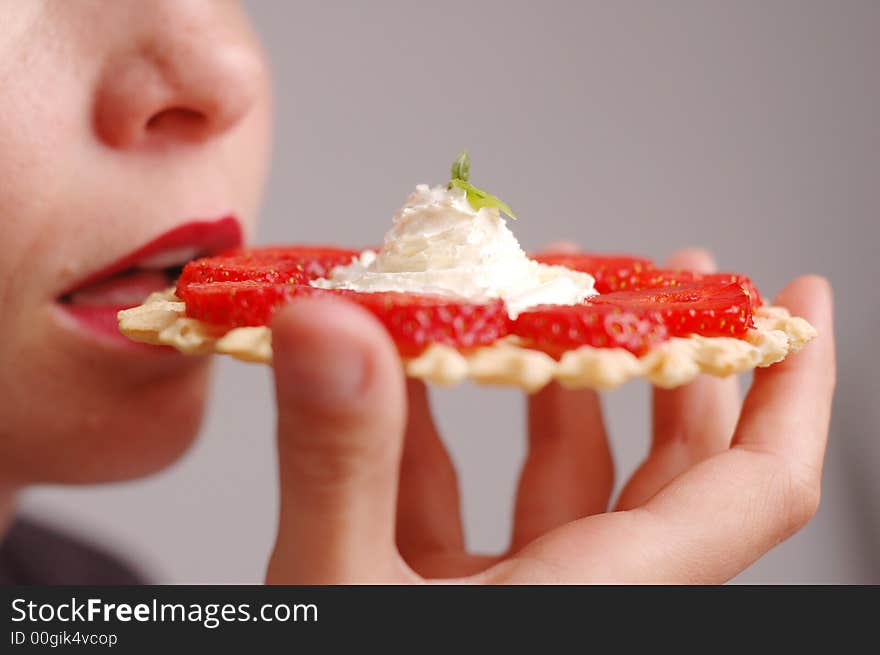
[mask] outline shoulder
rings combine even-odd
[[[143,576],[132,567],[108,552],[81,539],[25,518],[18,518],[13,521],[0,545],[0,584],[145,584]]]

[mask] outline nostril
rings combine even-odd
[[[208,123],[208,117],[201,112],[185,107],[170,107],[155,113],[146,121],[145,128],[148,135],[158,136],[163,135],[187,138],[198,138],[204,131]]]

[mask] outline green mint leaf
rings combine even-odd
[[[517,220],[516,216],[507,204],[499,198],[485,191],[474,186],[468,182],[459,178],[453,178],[450,182],[450,187],[456,187],[465,190],[467,200],[474,210],[478,210],[483,207],[495,207],[506,214],[513,220]]]
[[[469,178],[470,160],[466,149],[463,149],[453,163],[451,169],[451,180],[461,180],[467,182]]]

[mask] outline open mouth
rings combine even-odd
[[[141,262],[119,273],[63,295],[59,300],[63,304],[78,306],[98,307],[102,306],[129,307],[138,305],[151,293],[168,287],[177,279],[186,261],[200,255],[193,250],[182,255],[179,262],[165,266],[155,266],[148,260]]]
[[[59,295],[58,304],[81,325],[106,334],[122,337],[117,330],[116,315],[118,311],[139,305],[153,292],[163,290],[174,284],[186,263],[195,258],[213,255],[242,245],[242,234],[240,224],[236,218],[229,216],[217,220],[189,222],[165,233],[106,267],[91,274]]]

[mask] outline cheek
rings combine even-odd
[[[86,483],[129,479],[153,473],[179,458],[192,443],[201,421],[207,384],[207,361],[148,379],[132,380],[124,371],[110,372],[79,365],[65,370],[63,357],[55,357],[53,370],[40,369],[37,362],[31,362],[30,373],[24,365],[5,369],[23,372],[11,381],[5,374],[0,386],[4,396],[0,410],[0,474],[6,482],[16,485],[39,483]]]
[[[272,127],[271,122],[271,99],[267,87],[259,97],[252,112],[230,134],[223,145],[227,188],[233,188],[248,242],[252,241],[255,234],[268,173]]]

